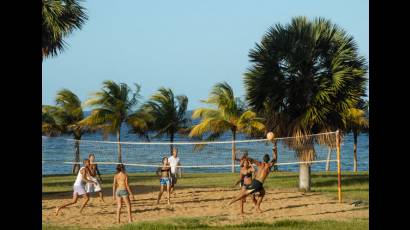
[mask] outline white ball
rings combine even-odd
[[[267,139],[271,141],[274,139],[274,133],[272,132],[268,132],[267,135]]]

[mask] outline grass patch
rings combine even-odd
[[[303,229],[316,230],[326,230],[330,229],[335,230],[346,230],[350,229],[361,230],[369,229],[369,224],[368,219],[355,219],[348,221],[338,221],[330,220],[314,221],[292,220],[283,220],[272,223],[272,224],[256,222],[237,225],[213,226],[204,223],[204,217],[200,218],[173,218],[161,221],[151,222],[143,222],[123,225],[118,227],[106,228],[108,230],[135,230],[139,229],[150,230],[164,230],[187,229],[199,229],[222,230],[230,230],[239,229],[256,230],[260,229],[295,230]],[[64,227],[60,227],[43,225],[43,230],[65,230],[84,229],[86,228]]]

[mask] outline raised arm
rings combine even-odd
[[[252,158],[248,158],[251,163],[257,165],[258,167],[262,165],[262,163]]]
[[[255,171],[256,171],[253,165],[254,164],[250,164],[251,170],[253,174]]]
[[[276,162],[277,164],[277,152],[275,151],[275,147],[271,150],[273,150],[272,153],[273,158],[272,159],[270,163],[269,164],[271,168]]]

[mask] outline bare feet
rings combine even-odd
[[[259,208],[258,208],[255,210],[259,213],[262,213],[264,211],[262,210]]]
[[[57,206],[55,213],[55,214],[57,217],[60,210],[59,206],[58,208]]]

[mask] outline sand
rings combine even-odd
[[[240,224],[250,222],[262,222],[271,223],[278,220],[289,219],[316,220],[328,219],[333,220],[346,220],[354,218],[368,218],[368,206],[363,206],[356,207],[348,203],[338,203],[336,199],[316,193],[304,193],[288,190],[267,190],[261,208],[264,212],[260,214],[254,211],[250,196],[244,205],[245,215],[240,216],[239,201],[227,207],[229,201],[238,194],[239,189],[215,188],[177,188],[175,197],[171,197],[172,205],[167,205],[164,196],[159,205],[155,205],[159,187],[153,186],[137,187],[135,188],[135,201],[132,201],[132,213],[134,222],[163,220],[167,218],[178,217],[209,217],[208,225],[230,224]],[[71,201],[71,193],[66,193],[43,195],[42,206],[43,224],[66,226],[78,226],[92,228],[110,227],[116,224],[116,206],[113,202],[112,196],[106,190],[105,199],[106,203],[102,203],[94,194],[82,214],[78,213],[83,200],[79,199],[78,203],[61,210],[59,215],[55,217],[55,206]],[[126,224],[127,218],[125,207],[122,210],[121,221]]]

